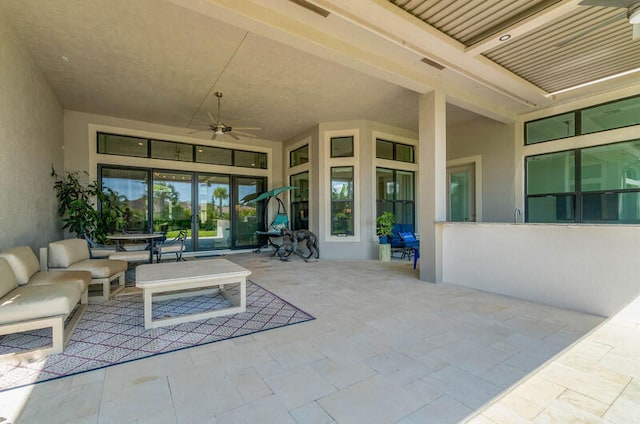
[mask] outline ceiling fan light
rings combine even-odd
[[[634,8],[634,6],[629,7],[628,14],[629,23],[632,24],[640,24],[640,4],[636,4]]]
[[[219,127],[219,128],[216,129],[215,132],[216,135],[223,135],[224,133],[223,129]]]

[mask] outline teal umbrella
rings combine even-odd
[[[276,188],[263,193],[262,193],[256,197],[253,201],[259,201],[270,198],[271,197],[275,197],[281,193],[290,190],[298,189],[294,186],[284,186],[282,187]]]

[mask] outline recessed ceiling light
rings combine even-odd
[[[505,34],[499,37],[499,41],[503,41],[503,42],[508,40],[512,37],[511,36],[510,34]]]
[[[68,57],[63,55],[62,57],[61,55],[61,59],[66,62],[69,62],[69,58]]]

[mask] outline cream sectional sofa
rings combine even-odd
[[[107,300],[118,291],[111,291],[111,282],[118,279],[118,290],[124,288],[125,280],[125,274],[127,267],[127,262],[122,260],[100,259],[91,259],[88,245],[86,241],[82,239],[67,239],[50,243],[47,248],[40,248],[40,261],[41,267],[47,266],[47,270],[58,271],[62,270],[71,271],[89,271],[92,277],[91,284],[96,284],[101,286],[101,294],[98,296],[90,296],[90,300],[98,302]]]
[[[88,287],[92,279],[91,273],[87,271],[67,271],[63,272],[55,271],[40,271],[41,267],[36,256],[29,246],[18,246],[0,251],[0,258],[5,258],[11,267],[16,277],[18,285],[32,285],[30,286],[64,283],[74,284],[76,287],[84,296],[83,303],[87,303]]]
[[[41,274],[37,270],[29,275],[34,265],[30,257],[26,264],[18,262],[20,258],[29,256],[24,249],[11,250],[0,253],[0,335],[4,335],[46,328],[51,328],[52,344],[30,350],[3,354],[0,358],[44,356],[62,352],[76,325],[86,309],[87,297],[87,288],[90,277],[90,273],[78,272],[53,275]],[[20,284],[13,268],[18,263],[21,282],[25,281],[25,276],[30,275],[26,283]],[[34,256],[30,248],[26,247],[31,255]]]

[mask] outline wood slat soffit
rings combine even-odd
[[[569,13],[539,26],[528,32],[482,52],[485,57],[549,93],[635,69],[640,67],[640,41],[632,41],[632,27],[628,22],[624,10],[616,8],[580,6],[576,4]],[[560,0],[389,0],[388,1],[469,48],[482,41],[502,34],[505,29],[517,26],[519,22],[542,12]]]

